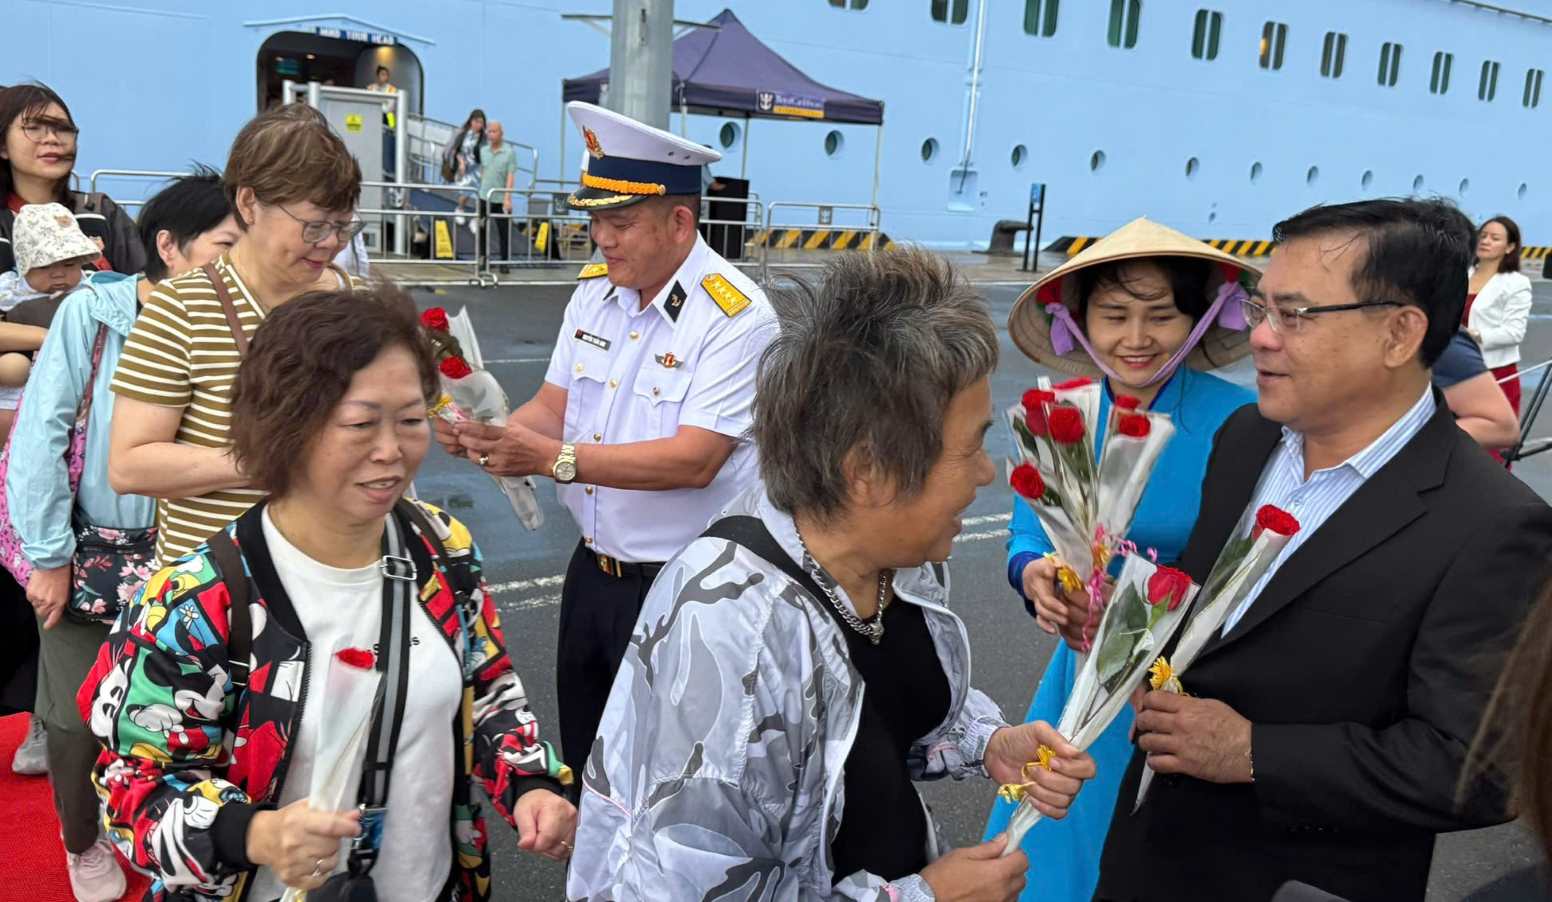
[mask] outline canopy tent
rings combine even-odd
[[[793,119],[876,126],[879,130],[875,156],[874,201],[876,205],[879,155],[882,140],[883,102],[829,87],[809,77],[754,36],[731,10],[726,9],[710,21],[711,28],[693,28],[673,41],[671,100],[684,116],[692,113],[746,118]],[[607,68],[581,77],[563,80],[563,100],[599,103],[610,76]],[[748,130],[746,121],[743,169],[747,169]]]

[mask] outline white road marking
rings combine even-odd
[[[564,582],[564,573],[524,580],[516,580],[488,585],[488,591],[493,595],[559,586]],[[551,592],[531,595],[503,605],[506,609],[515,611],[537,609],[558,605],[560,600],[560,594]],[[1001,529],[963,533],[954,538],[956,544],[1003,538],[1008,534],[1008,529]],[[966,518],[962,522],[965,527],[1008,522],[1012,514],[996,514]]]
[[[549,363],[550,357],[536,357],[534,358],[499,358],[485,359],[483,363],[490,364],[520,364]]]

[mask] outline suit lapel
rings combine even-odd
[[[1322,580],[1393,536],[1427,510],[1419,494],[1442,483],[1454,432],[1453,416],[1436,393],[1439,410],[1413,439],[1349,498],[1281,566],[1228,635],[1216,636],[1201,653],[1205,656],[1230,645],[1309,591]]]

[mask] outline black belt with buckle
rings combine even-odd
[[[586,548],[587,552],[599,570],[616,578],[624,578],[628,576],[639,576],[649,581],[654,580],[663,567],[665,563],[637,563],[623,562],[609,556],[595,552],[590,548]]]

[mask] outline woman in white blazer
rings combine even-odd
[[[1521,235],[1518,225],[1507,216],[1496,216],[1486,221],[1479,231],[1476,264],[1471,273],[1462,325],[1481,347],[1484,362],[1500,381],[1500,385],[1517,415],[1520,409],[1521,389],[1517,367],[1532,305],[1531,281],[1520,271]]]

